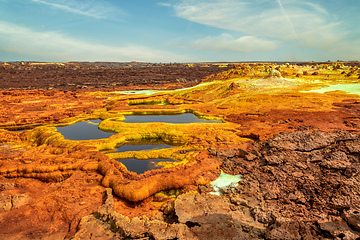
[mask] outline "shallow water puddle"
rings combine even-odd
[[[134,151],[149,150],[155,150],[169,148],[173,147],[173,146],[166,144],[161,144],[155,143],[153,144],[137,144],[135,145],[125,144],[117,148],[113,153],[130,151]]]
[[[124,123],[143,123],[154,122],[175,123],[193,123],[197,122],[208,123],[222,123],[222,121],[201,119],[201,118],[196,117],[194,114],[188,113],[187,114],[175,115],[125,115],[125,118]]]
[[[79,122],[68,126],[62,127],[58,127],[57,131],[63,135],[65,139],[74,140],[83,140],[98,139],[107,138],[116,133],[108,132],[98,129],[98,125],[102,120],[92,120],[90,121]],[[153,122],[176,123],[193,123],[197,122],[208,123],[222,123],[222,121],[201,119],[195,116],[194,114],[188,113],[189,114],[173,115],[131,115],[125,116],[124,123],[146,123]],[[136,150],[123,150],[126,151],[133,151],[153,149],[157,147],[147,146],[141,147],[139,143],[135,145],[124,145],[123,149],[124,148],[133,148]],[[160,148],[172,147],[168,145]],[[152,145],[158,145],[156,144],[149,144]]]
[[[115,91],[111,93],[114,93],[128,95],[142,94],[147,95],[151,95],[159,92],[161,91],[151,90],[131,90],[129,91]]]
[[[159,169],[162,167],[160,166],[156,166],[157,163],[162,162],[175,162],[175,160],[171,159],[153,159],[141,160],[133,158],[129,158],[131,159],[118,159],[116,160],[124,164],[129,171],[136,172],[137,174],[141,174],[145,172],[146,171],[154,169]]]
[[[100,121],[102,120],[90,120],[92,121],[88,121],[76,123],[65,127],[58,127],[57,130],[59,132],[63,135],[65,139],[74,140],[83,140],[96,139],[107,138],[116,133],[106,132],[98,129],[98,123],[102,122]]]
[[[129,106],[139,106],[143,105],[146,106],[157,105],[161,106],[170,105],[174,105],[172,104],[167,101],[155,101],[141,102],[131,101],[133,102],[129,102]]]

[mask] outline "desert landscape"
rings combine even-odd
[[[20,62],[0,62],[0,239],[360,239],[360,62],[289,62],[198,63],[88,62]]]

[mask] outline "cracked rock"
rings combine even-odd
[[[343,217],[347,222],[349,225],[355,228],[360,231],[360,209],[354,208],[356,209],[352,208],[343,212]]]
[[[354,231],[349,227],[345,221],[338,217],[333,217],[332,219],[328,219],[320,220],[318,222],[320,229],[329,233],[332,237],[336,238],[337,237],[346,240],[359,239],[360,235]]]
[[[11,196],[6,194],[0,194],[0,210],[4,210],[7,211],[11,210],[12,207]]]

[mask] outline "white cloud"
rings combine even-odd
[[[341,27],[341,22],[334,21],[333,15],[320,5],[308,1],[282,0],[216,0],[206,0],[202,1],[192,0],[180,0],[172,5],[176,15],[187,20],[209,26],[238,32],[248,36],[256,36],[258,41],[263,38],[276,40],[279,45],[282,43],[291,44],[296,48],[303,47],[320,49],[324,51],[332,51],[332,53],[350,56],[354,56],[356,51],[359,54],[360,50],[350,48],[349,45],[355,44],[355,40],[351,42],[347,41],[347,34]],[[212,45],[215,47],[224,49],[229,48],[235,49],[242,44],[246,45],[246,41],[248,37],[243,39],[226,39],[223,35],[219,37],[210,37],[198,40],[194,46],[199,47],[201,43],[215,42],[216,39],[221,42]],[[232,47],[225,47],[226,40]]]
[[[312,3],[289,1],[280,1],[256,0],[252,1],[236,0],[209,0],[205,1],[183,0],[173,6],[175,11],[178,16],[191,21],[219,28],[237,31],[245,34],[280,39],[290,39],[294,38],[293,32],[300,34],[313,30],[316,26],[323,26],[327,24],[326,19],[327,17],[325,9],[318,5]]]
[[[219,36],[211,36],[201,39],[197,40],[191,44],[192,47],[203,50],[211,50],[230,51],[234,51],[246,53],[251,53],[257,51],[269,51],[274,50],[277,46],[277,41],[271,41],[252,36],[246,36],[235,39],[232,35],[228,34],[222,34]]]
[[[86,0],[82,1],[66,0],[61,1],[49,0],[32,0],[32,2],[49,6],[55,9],[57,9],[68,12],[98,19],[104,19],[109,17],[109,13],[111,13],[114,9],[114,7],[107,4],[102,1],[98,1]]]
[[[0,52],[14,53],[24,56],[30,56],[39,59],[51,59],[51,61],[130,61],[134,60],[139,61],[145,61],[156,62],[161,61],[165,62],[176,61],[182,61],[186,59],[184,56],[176,55],[169,52],[153,49],[145,46],[131,45],[120,47],[113,46],[115,47],[99,44],[95,44],[85,41],[74,39],[66,36],[58,32],[51,31],[47,32],[39,32],[11,23],[3,21],[0,21]]]
[[[170,3],[158,2],[157,5],[167,7],[171,7],[172,5]]]

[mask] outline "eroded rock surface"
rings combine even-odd
[[[357,222],[359,212],[357,207],[360,203],[359,172],[359,155],[353,152],[358,146],[359,135],[341,132],[304,131],[306,132],[282,133],[276,135],[265,142],[258,142],[253,145],[253,150],[248,154],[256,157],[251,159],[236,157],[230,158],[222,157],[223,167],[228,173],[242,173],[244,181],[240,182],[242,186],[239,196],[245,197],[254,196],[264,208],[264,212],[273,219],[267,225],[266,239],[319,239],[328,238],[357,239],[360,235]]]
[[[223,163],[222,168],[228,173],[241,173],[243,179],[238,187],[225,190],[221,197],[209,194],[205,187],[201,187],[200,193],[188,193],[181,195],[173,202],[164,202],[162,212],[151,218],[128,218],[115,211],[112,206],[112,198],[111,189],[107,190],[107,201],[93,215],[85,217],[81,220],[75,239],[80,239],[87,236],[91,233],[97,234],[104,239],[128,238],[133,239],[139,238],[148,239],[356,239],[360,237],[359,216],[360,193],[358,167],[360,158],[348,148],[349,142],[355,142],[360,139],[360,135],[341,132],[335,132],[329,133],[318,131],[314,132],[306,132],[284,133],[276,135],[267,141],[254,143],[245,156],[237,150],[235,155],[231,150],[225,155],[223,149],[209,149],[210,153],[217,157]],[[335,161],[347,162],[345,169],[323,163]],[[269,158],[276,158],[282,161],[268,161]],[[253,157],[247,159],[248,154]],[[350,146],[356,147],[356,143]]]
[[[6,179],[0,176],[0,185],[12,186],[13,187],[0,189],[0,239],[63,239],[68,238],[75,234],[77,226],[81,218],[94,212],[102,203],[102,193],[104,189],[99,183],[101,175],[94,173],[88,173],[76,172],[69,178],[58,183],[45,183],[35,179],[18,178],[14,179]]]
[[[79,230],[73,239],[80,239],[89,238],[96,236],[96,239],[120,239],[124,238],[129,239],[206,239],[255,239],[264,234],[266,229],[264,224],[254,221],[249,212],[245,213],[238,208],[230,209],[230,202],[225,198],[220,197],[208,194],[190,193],[182,195],[172,203],[173,208],[169,211],[163,210],[163,215],[173,214],[178,221],[170,223],[162,220],[163,216],[161,214],[154,218],[138,217],[131,219],[115,211],[113,205],[113,199],[111,189],[107,189],[107,200],[93,215],[87,216],[82,219],[79,225]]]

